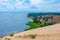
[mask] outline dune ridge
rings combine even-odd
[[[58,24],[57,24],[49,26],[44,27],[31,30],[26,31],[19,33],[12,35],[14,36],[9,36],[9,35],[2,38],[2,40],[7,40],[5,39],[10,40],[60,40],[60,23]]]

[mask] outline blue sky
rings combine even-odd
[[[39,12],[60,12],[60,0],[0,0],[0,11],[23,11],[21,12],[25,11],[29,11],[34,12],[32,11]]]

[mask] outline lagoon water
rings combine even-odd
[[[27,18],[27,14],[29,13],[16,13],[12,12],[10,13],[0,13],[0,36],[4,36],[9,34],[12,33],[16,33],[21,32],[28,28],[29,28],[29,26],[25,24],[30,20]]]

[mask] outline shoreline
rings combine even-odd
[[[53,25],[52,25],[40,28],[35,29],[22,32],[14,34],[13,36],[9,36],[9,35],[2,38],[2,40],[4,40],[6,38],[10,38],[12,40],[21,40],[19,39],[24,40],[28,40],[26,39],[32,40],[28,35],[32,34],[31,35],[37,34],[35,35],[37,35],[36,39],[33,40],[38,40],[40,37],[45,35],[45,36],[47,39],[46,35],[49,35],[52,39],[50,40],[54,39],[52,40],[56,40],[60,39],[59,36],[60,38],[60,24],[55,24]],[[42,40],[42,38],[40,39]],[[40,36],[39,37],[39,35],[40,35]],[[44,37],[43,36],[43,38],[44,38]]]

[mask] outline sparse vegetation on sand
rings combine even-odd
[[[10,38],[5,38],[5,40],[10,40]]]
[[[36,37],[36,34],[30,34],[29,37],[33,39],[37,38]]]
[[[8,35],[12,37],[13,35],[14,37],[14,33],[12,33]]]

